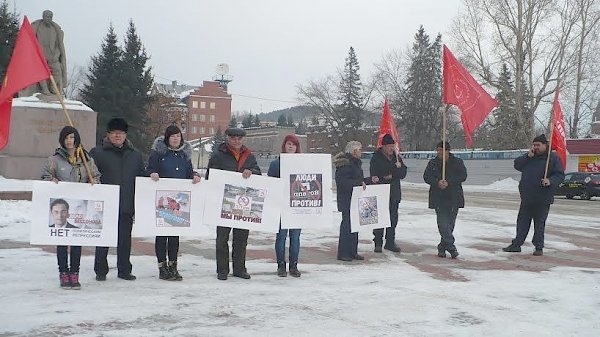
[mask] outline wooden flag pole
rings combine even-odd
[[[50,80],[53,88],[59,98],[63,111],[68,122],[70,126],[75,127],[69,115],[65,105],[64,100],[55,80],[52,74],[50,74]],[[82,159],[88,178],[88,182],[93,185],[94,182],[90,171],[84,151],[81,144],[79,144],[76,150],[76,155],[80,155]]]
[[[446,150],[446,137],[447,137],[446,133],[447,123],[446,118],[448,110],[449,110],[450,104],[446,104],[446,106],[443,113],[443,129],[442,146],[443,150],[442,159],[442,180],[446,180],[446,154],[445,156]]]

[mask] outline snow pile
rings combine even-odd
[[[7,179],[2,176],[0,176],[0,191],[32,191],[32,180]]]

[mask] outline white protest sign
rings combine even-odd
[[[378,185],[367,185],[365,190],[362,186],[357,186],[353,188],[350,210],[351,232],[356,232],[381,228],[391,227],[389,211],[389,196],[390,184],[380,184]]]

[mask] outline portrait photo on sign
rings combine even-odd
[[[370,196],[358,198],[359,220],[360,226],[370,225],[378,223],[378,217],[377,196]]]
[[[223,194],[221,214],[221,218],[226,219],[242,219],[246,221],[259,223],[262,222],[263,205],[266,197],[266,190],[249,187],[237,186],[229,184],[225,184]]]
[[[49,219],[48,226],[52,228],[66,228],[89,229],[102,229],[103,222],[104,202],[100,200],[62,199],[64,198],[49,198]]]
[[[156,227],[190,227],[190,215],[191,191],[159,190],[157,190],[155,194],[155,201],[156,223]]]
[[[323,175],[319,173],[313,174],[289,174],[290,184],[290,208],[303,208],[314,207],[318,208],[318,213],[322,213],[323,203],[323,186],[322,181]]]

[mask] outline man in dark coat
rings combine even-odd
[[[533,219],[534,224],[534,233],[532,241],[535,247],[533,255],[538,256],[543,255],[545,223],[548,215],[550,206],[553,202],[555,190],[564,179],[564,169],[557,153],[551,151],[547,177],[545,178],[546,165],[548,154],[548,142],[544,134],[534,137],[532,145],[528,153],[514,159],[514,168],[521,172],[521,179],[519,183],[519,189],[521,201],[516,226],[516,235],[511,244],[502,249],[506,252],[521,252],[521,247],[527,236]]]
[[[102,175],[101,180],[102,184],[120,185],[117,253],[117,261],[118,277],[127,280],[136,280],[135,276],[131,274],[132,266],[130,262],[131,244],[131,235],[134,212],[134,197],[136,176],[144,176],[144,165],[141,153],[133,147],[127,138],[128,124],[123,118],[112,118],[107,125],[107,135],[100,146],[93,148],[90,153]],[[107,260],[108,247],[96,247],[94,269],[97,281],[105,281],[109,268]]]
[[[358,239],[358,233],[351,233],[350,213],[350,209],[353,187],[362,185],[365,189],[367,180],[376,183],[379,181],[377,177],[367,178],[363,178],[363,174],[361,156],[362,146],[360,142],[356,141],[350,141],[346,146],[345,153],[340,153],[333,158],[334,164],[336,168],[335,176],[337,196],[337,203],[338,211],[342,212],[342,221],[340,225],[340,231],[337,256],[338,260],[349,262],[353,260],[364,260],[364,257],[357,253]]]
[[[256,160],[250,149],[243,145],[243,138],[247,134],[243,129],[235,128],[228,128],[225,132],[227,138],[226,142],[219,145],[217,152],[213,153],[209,160],[205,179],[209,179],[209,169],[218,169],[242,173],[243,178],[248,178],[253,174],[262,175]],[[247,240],[249,231],[245,229],[241,229],[233,228],[232,254],[233,268],[233,276],[249,280],[251,276],[247,272],[245,265]],[[216,250],[217,270],[217,278],[220,280],[226,280],[229,273],[229,235],[231,231],[230,227],[217,226]]]
[[[446,141],[444,153],[444,142],[439,142],[436,147],[437,157],[430,160],[423,175],[424,181],[430,185],[429,194],[429,208],[436,211],[438,229],[441,237],[440,243],[437,245],[439,257],[446,257],[447,250],[453,259],[459,255],[455,245],[455,240],[453,233],[459,208],[464,208],[464,198],[462,184],[467,179],[467,172],[463,162],[460,158],[454,156],[451,152],[450,144]],[[444,156],[446,163],[446,170],[445,179],[442,179],[443,160]]]
[[[370,175],[378,177],[379,183],[390,184],[390,188],[389,207],[391,226],[385,229],[385,236],[386,242],[384,248],[393,252],[400,252],[400,248],[395,243],[395,231],[398,221],[398,210],[401,199],[401,189],[400,180],[405,178],[407,173],[407,169],[402,160],[395,151],[395,141],[391,135],[387,134],[382,139],[382,147],[377,150],[373,155],[370,162]],[[382,251],[384,229],[373,229],[375,247],[374,251],[381,253]]]

